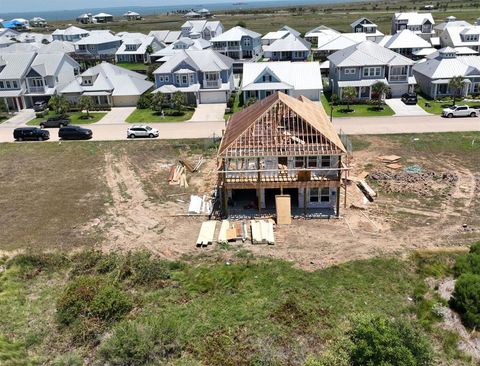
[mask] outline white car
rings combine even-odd
[[[478,111],[466,105],[455,105],[448,108],[443,109],[443,116],[448,118],[457,117],[477,117],[478,115]]]
[[[127,129],[127,138],[147,137],[151,138],[158,137],[160,132],[156,129],[143,125],[135,125]]]

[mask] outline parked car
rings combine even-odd
[[[35,112],[41,112],[46,110],[48,106],[46,101],[38,101],[34,103],[33,108]]]
[[[148,126],[143,125],[139,126],[133,126],[127,129],[127,137],[129,138],[144,137],[148,137],[152,138],[160,136],[159,135],[159,130],[155,129]]]
[[[41,128],[52,127],[58,127],[60,128],[69,125],[71,121],[70,118],[62,116],[53,116],[41,122],[40,125]]]
[[[457,117],[477,117],[478,115],[478,111],[466,105],[454,105],[450,107],[443,109],[443,113],[442,114],[443,116],[448,118]]]
[[[13,133],[13,135],[14,139],[18,141],[29,140],[34,140],[39,141],[48,140],[50,137],[49,131],[41,129],[37,127],[19,127],[21,128],[16,128]]]
[[[90,129],[85,128],[78,126],[65,126],[67,127],[62,127],[59,129],[58,136],[60,139],[69,140],[77,140],[90,139],[93,137],[92,132]]]
[[[404,93],[401,98],[402,102],[406,104],[407,105],[416,105],[418,101],[416,93]]]

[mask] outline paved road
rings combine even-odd
[[[382,134],[405,133],[443,132],[466,131],[480,131],[480,118],[460,118],[448,119],[433,115],[418,117],[382,117],[336,118],[333,123],[337,129],[349,134]],[[177,123],[154,123],[149,125],[160,130],[160,138],[167,139],[206,138],[214,136],[220,136],[225,126],[225,122],[196,122],[192,121]],[[126,131],[129,125],[125,123],[110,123],[106,124],[94,124],[87,127],[93,130],[93,140],[121,140],[126,139]],[[0,142],[13,142],[13,127],[5,124],[0,124]],[[51,141],[58,141],[57,129],[50,129]]]

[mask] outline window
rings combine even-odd
[[[317,157],[315,156],[308,157],[308,167],[311,168],[316,168],[317,166]]]
[[[181,78],[182,84],[187,84],[188,82],[188,80],[187,75],[181,75]]]
[[[311,188],[310,191],[310,198],[309,198],[311,203],[315,203],[319,202],[319,189],[317,188]]]
[[[189,75],[190,83],[193,84],[195,79],[194,78],[194,74],[191,74]]]
[[[2,81],[0,81],[0,89],[3,89],[4,87],[4,82]]]
[[[15,81],[12,81],[13,88],[16,88],[14,89],[18,88],[18,84],[17,81],[13,80]]]
[[[6,88],[9,89],[11,88],[11,84],[10,81],[6,81]]]
[[[330,202],[330,189],[328,188],[321,188],[320,195],[320,201],[323,202]]]
[[[295,157],[295,168],[304,168],[305,163],[304,158],[305,157]]]
[[[363,76],[367,76],[365,77],[372,76],[380,76],[381,74],[381,68],[379,67],[365,67],[363,70]]]
[[[356,74],[356,69],[354,68],[346,68],[345,70],[345,74],[348,75],[352,75]]]
[[[249,38],[245,38],[244,41],[244,45],[246,46],[250,46],[251,44],[251,39]]]
[[[164,77],[163,76],[159,76],[159,80],[160,82],[164,82]]]
[[[263,82],[272,82],[272,76],[267,74],[265,75],[263,75],[262,78]]]
[[[330,156],[322,156],[321,159],[321,167],[323,168],[332,166],[331,165],[331,160]]]

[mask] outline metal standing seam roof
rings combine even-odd
[[[338,51],[327,57],[331,63],[338,67],[358,67],[367,66],[390,65],[412,65],[415,63],[410,59],[375,43],[368,40]]]
[[[419,36],[410,30],[406,29],[399,32],[392,36],[385,36],[378,44],[382,46],[391,49],[419,48],[430,48],[433,46],[429,42]]]
[[[345,87],[366,87],[371,86],[378,82],[382,82],[388,85],[388,81],[384,78],[382,79],[364,79],[360,80],[344,81],[338,81],[337,83],[340,88]]]
[[[77,45],[81,45],[100,44],[121,41],[121,38],[117,37],[110,33],[110,31],[93,31],[86,37],[82,38],[74,43]]]
[[[468,76],[480,76],[480,61],[478,56],[463,56],[449,57],[445,58],[436,53],[435,57],[429,58],[423,62],[417,63],[413,68],[414,73],[418,73],[426,76],[431,79],[448,79],[459,75],[467,77]]]
[[[167,61],[156,70],[155,69],[154,74],[160,74],[171,73],[180,63],[185,62],[195,69],[204,72],[215,71],[230,70],[233,65],[233,60],[228,57],[210,49],[205,50],[180,50],[176,53]]]
[[[278,39],[271,44],[263,47],[264,51],[268,52],[303,51],[310,51],[310,43],[292,34],[288,34],[285,38]]]
[[[345,153],[346,150],[329,118],[321,105],[311,101],[307,98],[302,96],[297,99],[280,92],[276,92],[270,96],[257,102],[254,104],[234,114],[230,119],[227,125],[219,150],[218,155],[223,155],[229,147],[247,131],[258,119],[278,102],[283,103],[301,117],[306,123],[310,125],[328,140],[337,148],[339,153]]]
[[[211,42],[221,42],[236,41],[240,41],[244,36],[248,36],[252,38],[260,38],[261,34],[239,26],[236,26],[211,39]]]
[[[4,65],[0,70],[0,79],[20,79],[28,72],[29,68],[36,56],[36,52],[31,52],[27,53],[4,53],[0,54],[0,65]]]
[[[71,26],[63,30],[61,29],[57,29],[51,34],[54,35],[66,35],[64,36],[78,35],[89,34],[90,32],[81,28],[75,26]]]
[[[415,26],[416,25],[421,25],[428,21],[432,24],[436,24],[431,13],[406,12],[402,12],[400,13],[395,13],[394,18],[397,20],[407,20],[407,25]]]

